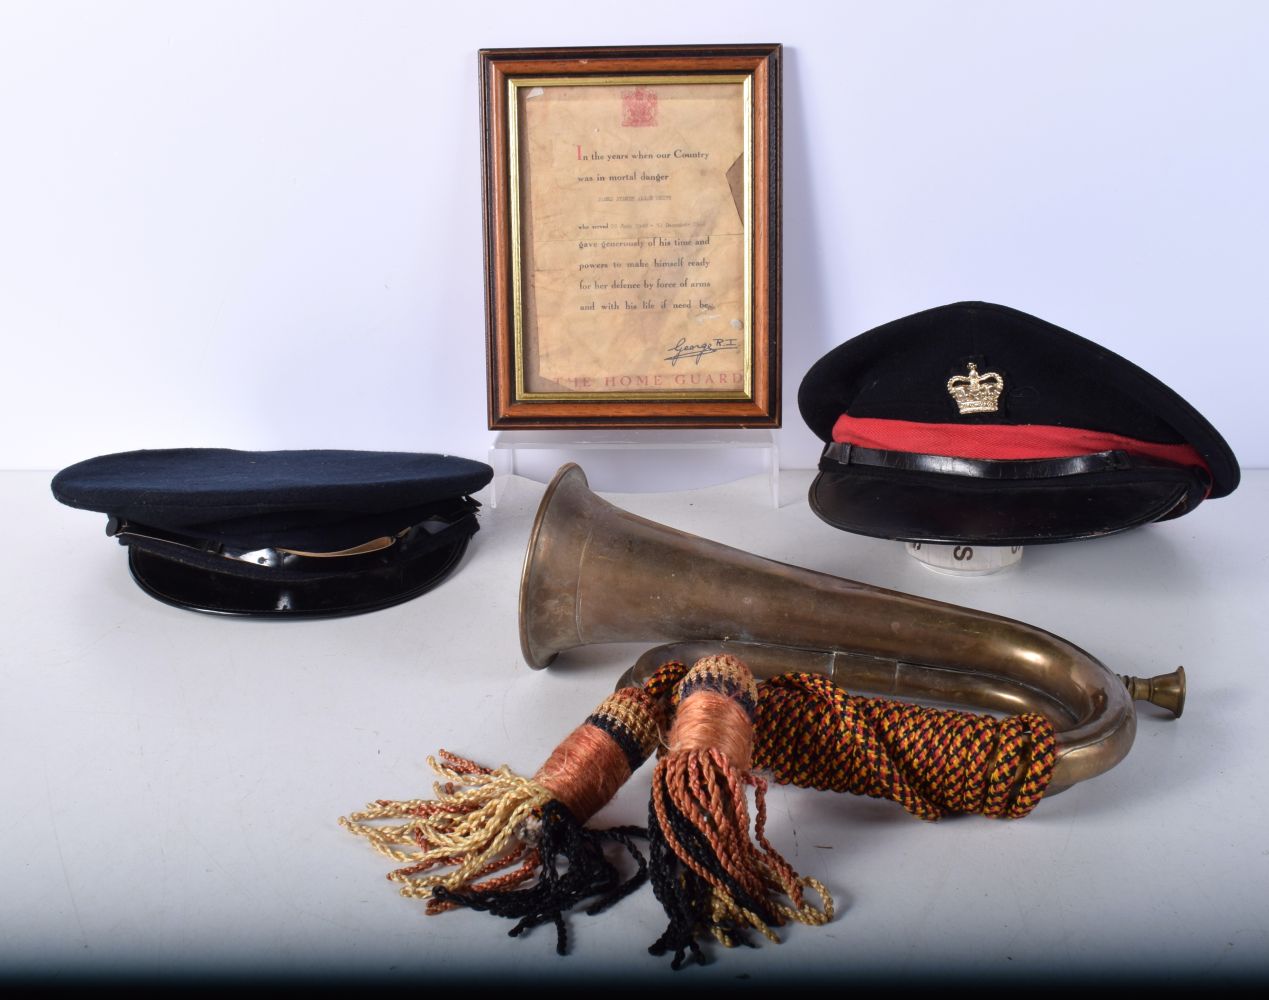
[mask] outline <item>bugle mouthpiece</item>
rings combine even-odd
[[[1123,679],[1131,697],[1135,700],[1144,700],[1171,712],[1175,718],[1181,717],[1184,706],[1186,691],[1186,681],[1184,668],[1180,665],[1174,672],[1144,679],[1132,676],[1123,675]]]

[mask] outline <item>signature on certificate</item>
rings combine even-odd
[[[711,338],[705,341],[697,343],[690,343],[684,338],[680,338],[675,345],[667,349],[668,354],[665,359],[673,368],[680,360],[692,359],[695,364],[699,365],[701,358],[717,352],[739,349],[739,338]]]

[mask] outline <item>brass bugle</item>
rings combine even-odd
[[[624,511],[590,491],[583,469],[571,462],[561,467],[545,491],[531,532],[521,575],[519,604],[521,649],[531,667],[544,668],[562,651],[589,644],[643,642],[686,644],[682,648],[651,650],[626,676],[641,680],[665,658],[691,663],[690,642],[704,643],[703,650],[732,650],[760,678],[794,670],[819,671],[853,692],[930,701],[1008,713],[1036,711],[1052,721],[1058,733],[1058,758],[1049,787],[1050,794],[1109,770],[1129,752],[1137,729],[1134,700],[1156,689],[1163,704],[1179,716],[1184,697],[1184,671],[1146,681],[1119,676],[1088,653],[1056,635],[1023,622],[788,565],[671,528]]]

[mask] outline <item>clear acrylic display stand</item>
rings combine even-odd
[[[779,508],[779,461],[778,450],[772,431],[753,429],[657,430],[651,429],[608,430],[536,430],[501,431],[496,434],[489,451],[489,464],[495,472],[489,490],[489,505],[496,508],[499,477],[516,474],[516,453],[524,451],[556,450],[566,452],[582,451],[669,450],[725,451],[733,449],[758,449],[764,451],[773,507]]]
[[[1007,546],[1003,547],[920,543],[904,542],[907,553],[932,570],[949,575],[960,576],[981,576],[1001,571],[1017,564],[1022,558],[1023,546]]]

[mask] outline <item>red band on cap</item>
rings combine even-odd
[[[1191,445],[1149,442],[1100,431],[1044,425],[958,424],[938,424],[876,418],[856,418],[843,413],[833,427],[833,441],[868,448],[984,460],[1018,460],[1071,457],[1108,451],[1121,451],[1186,466],[1197,466],[1211,472],[1203,457]]]

